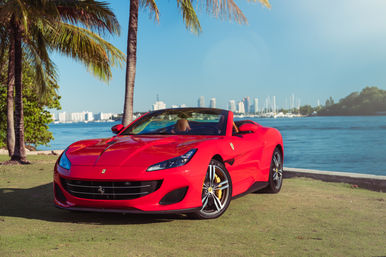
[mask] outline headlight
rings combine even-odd
[[[59,166],[65,169],[70,170],[71,166],[71,164],[67,156],[66,157],[66,152],[64,152],[61,157],[59,161]]]
[[[183,155],[155,164],[151,166],[146,170],[149,171],[153,171],[160,170],[177,167],[182,166],[189,162],[192,157],[196,153],[197,149],[192,149]]]

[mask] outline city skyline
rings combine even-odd
[[[206,96],[199,96],[196,101],[196,105],[188,105],[184,103],[180,104],[175,104],[173,103],[169,104],[161,100],[158,94],[157,94],[155,102],[146,110],[140,112],[152,111],[157,110],[168,108],[200,107],[216,108],[230,110],[236,113],[257,113],[269,110],[273,112],[277,112],[281,109],[287,110],[298,109],[300,108],[301,99],[296,97],[294,93],[281,101],[281,105],[276,103],[276,96],[256,97],[246,96],[239,99],[232,99],[228,100],[226,106],[217,106],[217,97],[210,97],[208,103],[205,102]],[[64,110],[53,112],[55,117],[61,113],[67,113],[67,115],[75,113],[79,115],[78,113],[94,113],[87,111],[77,112],[79,111],[71,112],[67,112]],[[319,98],[315,104],[311,105],[312,107],[321,106]],[[112,113],[113,114],[121,114],[120,112]],[[244,110],[240,112],[240,106]],[[104,113],[103,112],[94,112],[97,113]]]
[[[285,104],[281,105],[277,105],[276,96],[269,96],[265,97],[263,104],[260,104],[259,97],[253,97],[253,103],[250,96],[246,96],[239,100],[232,99],[228,101],[227,107],[217,107],[216,102],[217,101],[215,97],[211,97],[208,104],[205,104],[205,96],[201,96],[197,99],[197,103],[196,107],[204,107],[225,109],[230,110],[236,113],[250,114],[264,112],[272,112],[276,113],[280,110],[292,110],[300,108],[301,99],[296,97],[294,93],[289,96],[289,98],[285,97],[285,101],[281,101]],[[195,107],[194,105],[190,106],[183,104],[178,105],[176,104],[172,104],[168,106],[165,102],[159,99],[159,95],[157,93],[157,99],[156,101],[149,110],[153,111],[168,108],[176,108],[191,107]],[[310,105],[314,107],[320,106],[320,101],[318,98],[316,105]]]
[[[71,122],[82,122],[103,121],[108,121],[118,116],[118,114],[116,113],[107,113],[103,112],[95,113],[89,111],[75,112],[70,112],[60,111],[62,112],[52,113],[52,119],[56,122],[62,123]]]

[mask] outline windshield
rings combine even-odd
[[[179,109],[168,109],[152,112],[144,116],[129,127],[125,131],[120,134],[123,135],[154,135],[156,134],[171,135],[175,134],[180,135],[225,135],[226,129],[227,111],[216,109],[192,108],[183,108]]]

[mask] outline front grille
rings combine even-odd
[[[108,200],[127,200],[139,198],[149,194],[157,190],[162,185],[162,180],[152,181],[121,181],[117,182],[107,181],[96,181],[74,180],[61,178],[61,182],[65,190],[70,193],[70,194],[79,198],[91,199]]]

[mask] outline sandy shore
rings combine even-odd
[[[59,155],[64,151],[62,150],[55,150],[39,151],[30,151],[26,150],[26,154],[29,155]],[[2,149],[0,149],[0,155],[8,155],[8,150]]]

